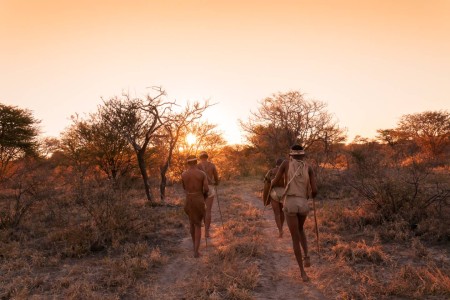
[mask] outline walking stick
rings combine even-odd
[[[220,207],[219,198],[218,191],[217,193],[217,188],[218,187],[214,186],[216,197],[217,195],[217,202],[219,210],[221,220],[222,226],[223,230],[224,228],[224,227],[222,215]]]
[[[315,227],[316,235],[317,247],[317,251],[320,258],[320,251],[319,236],[318,225],[316,213],[315,201],[313,197],[313,209],[314,213]]]

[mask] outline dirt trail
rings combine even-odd
[[[243,193],[244,199],[260,210],[263,218],[263,231],[267,249],[268,258],[261,262],[261,270],[260,285],[255,291],[255,299],[327,299],[315,286],[310,269],[306,270],[312,281],[305,284],[300,277],[300,272],[292,248],[292,244],[288,228],[285,223],[283,228],[284,234],[283,238],[278,238],[278,230],[275,223],[272,208],[268,206],[264,211],[262,202],[251,189],[244,189]],[[314,268],[315,256],[311,255],[311,260]],[[313,244],[309,241],[310,248]]]
[[[188,232],[186,232],[186,237],[182,239],[169,264],[165,267],[158,283],[155,287],[155,295],[157,298],[162,297],[165,299],[184,299],[183,283],[186,278],[196,269],[198,264],[206,264],[205,259],[212,250],[213,252],[216,245],[214,238],[214,233],[217,227],[221,225],[219,210],[217,205],[217,201],[215,199],[212,209],[212,221],[210,231],[211,238],[208,238],[207,243],[205,242],[204,233],[204,227],[202,227],[202,240],[199,251],[202,256],[198,259],[193,257],[193,246],[191,238]],[[188,223],[188,219],[186,215],[186,223]]]
[[[299,271],[292,248],[290,236],[286,223],[284,226],[284,238],[278,238],[278,232],[273,217],[273,212],[271,208],[267,207],[263,215],[263,207],[262,203],[251,187],[243,187],[243,192],[240,196],[248,203],[260,210],[263,221],[263,232],[265,243],[267,247],[267,258],[261,260],[260,265],[261,274],[258,286],[253,292],[254,299],[327,299],[315,286],[314,280],[311,276],[312,282],[305,283],[301,280]],[[183,286],[183,280],[195,269],[198,263],[206,263],[205,259],[210,251],[214,251],[215,246],[214,237],[215,229],[221,226],[220,216],[217,204],[215,200],[212,211],[211,239],[208,239],[208,247],[206,247],[203,237],[200,249],[203,257],[199,259],[193,259],[192,242],[187,232],[185,238],[183,238],[169,264],[165,267],[158,283],[154,288],[155,296],[164,296],[164,299],[184,299]],[[311,256],[312,262],[314,264],[315,255]],[[219,195],[219,197],[225,198],[228,195]],[[222,216],[225,218],[231,217],[229,216]]]

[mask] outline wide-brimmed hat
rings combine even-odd
[[[202,153],[201,151],[199,156],[200,158],[204,157],[208,158],[208,155],[206,151],[202,151]]]
[[[195,161],[196,162],[197,161],[197,157],[193,155],[190,155],[188,156],[186,161],[189,162],[194,162]]]

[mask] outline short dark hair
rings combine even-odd
[[[304,150],[304,149],[301,145],[297,144],[295,144],[291,146],[291,150]]]
[[[283,158],[278,158],[276,161],[276,166],[280,166],[284,160]]]

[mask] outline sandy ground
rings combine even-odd
[[[308,272],[311,268],[305,269],[312,281],[305,283],[301,280],[299,268],[292,249],[292,242],[286,223],[283,228],[284,233],[282,238],[278,238],[278,231],[275,222],[272,208],[268,206],[264,210],[262,202],[252,191],[245,191],[245,199],[261,210],[264,221],[264,238],[266,241],[268,258],[262,261],[261,266],[261,272],[260,285],[255,291],[255,299],[328,299],[315,287],[313,275]],[[313,250],[311,254],[312,269],[317,258],[313,254]],[[311,241],[309,241],[310,249],[312,246]]]
[[[244,187],[242,198],[260,211],[263,222],[263,234],[267,250],[267,256],[261,260],[259,266],[261,272],[258,285],[253,292],[254,299],[327,299],[316,287],[314,280],[314,275],[309,272],[315,265],[317,257],[312,250],[310,254],[313,266],[307,270],[312,281],[305,283],[301,280],[299,269],[292,248],[290,235],[286,223],[284,227],[284,238],[278,238],[278,231],[275,224],[272,209],[268,207],[264,210],[262,203],[255,192],[251,187]],[[204,263],[207,256],[217,246],[214,240],[214,231],[221,225],[220,216],[216,200],[213,206],[213,212],[211,234],[212,238],[208,239],[208,244],[207,248],[203,238],[200,251],[204,256],[199,259],[192,258],[192,243],[190,237],[188,236],[181,240],[174,256],[170,260],[169,264],[164,268],[158,284],[154,287],[157,294],[162,295],[167,299],[184,299],[182,287],[183,280],[194,270],[199,262]],[[227,198],[224,190],[219,197]],[[233,217],[228,215],[223,218],[228,218]]]

